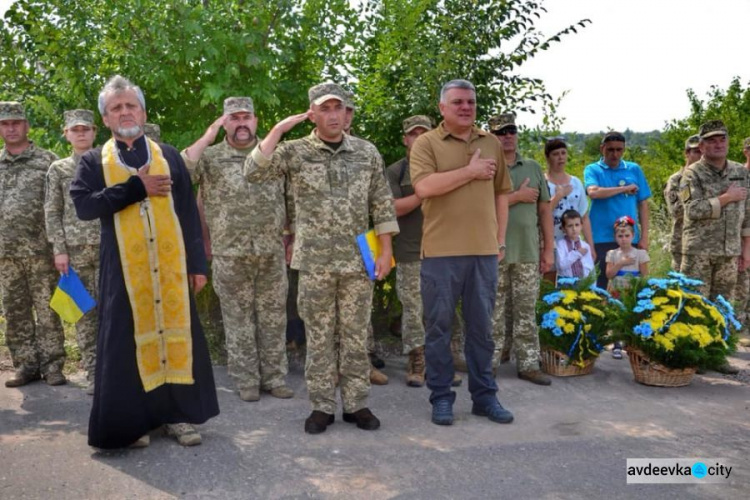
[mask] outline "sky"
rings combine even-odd
[[[690,113],[686,91],[691,88],[702,98],[712,85],[727,89],[733,77],[739,76],[744,86],[750,82],[750,70],[748,24],[750,20],[750,0],[545,0],[544,5],[548,11],[536,24],[548,36],[579,20],[587,18],[593,22],[578,33],[563,38],[561,42],[534,57],[521,67],[520,74],[543,79],[551,96],[556,97],[568,90],[557,113],[564,118],[563,131],[596,132],[610,129],[642,131],[661,129],[668,121],[685,117]],[[531,127],[539,124],[539,115],[522,114],[518,122]],[[6,11],[12,0],[0,0],[0,14]]]

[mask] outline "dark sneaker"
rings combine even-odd
[[[9,388],[20,387],[41,379],[40,373],[36,372],[29,372],[22,370],[17,370],[13,376],[5,382],[5,386]]]
[[[380,426],[380,421],[368,408],[364,408],[352,413],[343,412],[343,421],[350,423],[355,423],[358,428],[365,430],[377,430]]]
[[[452,403],[447,399],[440,399],[433,402],[432,415],[432,423],[439,425],[452,425],[454,418],[452,408]]]
[[[66,384],[67,381],[64,375],[59,371],[55,371],[47,374],[45,376],[46,383],[51,386],[57,386]]]
[[[519,379],[528,381],[534,384],[545,386],[551,385],[551,380],[549,377],[539,370],[530,370],[526,371],[522,371],[518,372],[518,377]]]
[[[739,374],[740,370],[737,368],[731,365],[726,361],[725,363],[714,368],[715,371],[722,374],[730,375],[734,375]]]
[[[307,434],[318,434],[324,432],[328,426],[334,423],[335,419],[334,414],[328,414],[322,411],[314,410],[311,414],[305,421],[304,429]]]
[[[511,423],[514,418],[512,413],[504,408],[499,402],[495,401],[490,404],[485,406],[480,406],[475,403],[472,407],[471,413],[478,416],[486,417],[490,420],[497,423]]]
[[[377,369],[381,369],[385,367],[385,362],[375,353],[370,353],[369,356],[371,365]]]

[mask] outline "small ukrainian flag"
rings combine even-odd
[[[362,257],[364,266],[370,280],[376,280],[375,269],[375,261],[381,254],[380,242],[376,234],[374,228],[361,234],[356,237],[357,244]],[[396,264],[395,259],[392,258],[392,267]]]
[[[72,267],[68,267],[68,275],[62,274],[50,302],[50,307],[65,321],[71,323],[76,323],[87,312],[95,307],[96,303],[84,286],[79,277]]]

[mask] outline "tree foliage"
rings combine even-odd
[[[589,23],[584,19],[547,38],[534,29],[534,23],[545,11],[542,0],[364,0],[355,7],[347,0],[119,0],[17,0],[0,23],[0,98],[25,101],[36,138],[45,146],[61,149],[62,110],[79,107],[96,108],[97,94],[107,77],[120,72],[141,86],[146,94],[150,121],[160,124],[165,140],[181,148],[193,142],[221,112],[223,99],[232,95],[251,95],[255,101],[262,131],[286,115],[307,109],[307,88],[323,80],[334,80],[354,91],[358,98],[354,132],[378,144],[388,162],[401,155],[400,122],[407,115],[422,113],[436,116],[439,86],[450,78],[470,78],[477,86],[481,121],[494,112],[511,108],[521,110],[550,100],[542,81],[522,76],[519,70],[526,60]],[[302,127],[297,134],[310,130]]]

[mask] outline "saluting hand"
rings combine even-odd
[[[310,116],[311,112],[310,110],[306,111],[306,112],[290,116],[282,120],[276,124],[273,128],[277,130],[282,134],[284,134],[291,130],[297,125],[302,122],[307,120]]]
[[[148,196],[166,196],[171,192],[172,181],[168,175],[149,175],[150,165],[146,165],[138,170],[137,175],[143,183]]]

